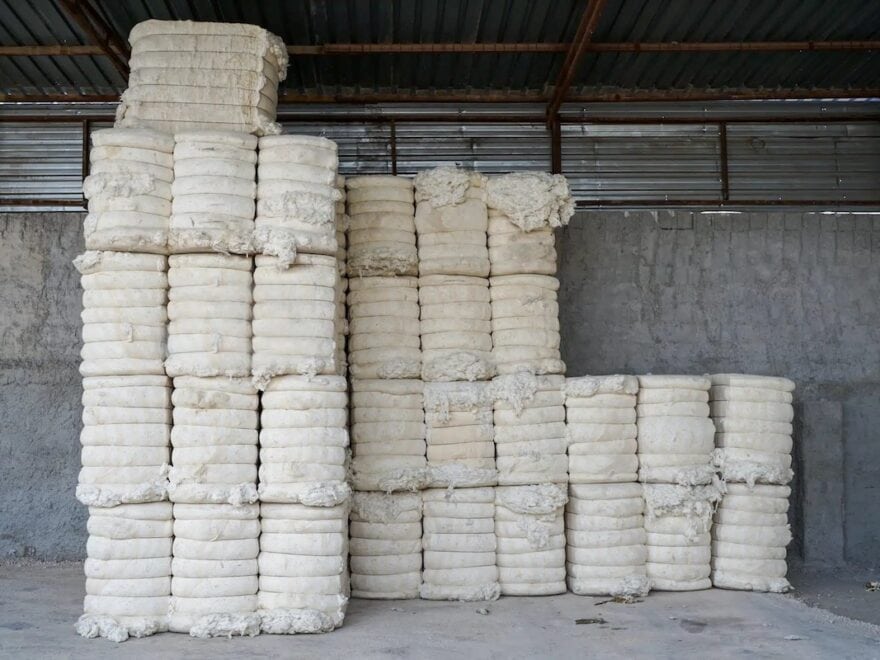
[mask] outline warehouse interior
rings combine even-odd
[[[720,0],[694,3],[683,0],[292,0],[118,0],[0,0],[0,304],[5,312],[0,319],[0,500],[0,654],[16,657],[100,657],[115,650],[103,640],[80,639],[71,628],[81,612],[89,509],[76,500],[82,411],[80,275],[71,263],[85,249],[83,180],[89,175],[93,134],[113,126],[119,99],[128,86],[131,28],[147,19],[251,24],[281,37],[290,63],[277,95],[277,120],[285,134],[319,136],[337,143],[339,174],[413,176],[432,168],[453,166],[489,175],[535,171],[564,175],[570,187],[575,215],[555,231],[561,352],[566,377],[612,374],[757,374],[795,381],[788,577],[795,589],[786,595],[730,591],[658,592],[629,605],[585,596],[506,597],[490,603],[352,599],[344,627],[326,635],[204,641],[181,635],[159,635],[127,643],[125,651],[141,656],[349,652],[365,657],[535,656],[575,657],[588,649],[602,655],[704,653],[709,637],[723,655],[750,650],[763,656],[870,657],[880,637],[880,274],[880,5],[866,0]]]

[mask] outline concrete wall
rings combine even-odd
[[[80,341],[79,316],[81,305],[78,274],[70,262],[82,249],[82,216],[78,213],[54,214],[25,213],[0,215],[0,396],[0,558],[31,556],[43,559],[74,559],[84,556],[86,509],[73,497],[79,466],[79,446],[81,385],[78,370]]]
[[[785,375],[797,381],[795,439],[796,483],[792,518],[796,538],[791,550],[809,563],[880,565],[880,358],[880,216],[783,213],[707,214],[684,212],[581,212],[559,236],[561,290],[560,299],[563,351],[569,374],[742,372]]]
[[[622,372],[693,373],[732,371],[786,375],[796,380],[796,467],[798,475],[793,511],[796,539],[793,549],[811,563],[877,565],[880,545],[880,314],[880,216],[792,214],[705,215],[686,213],[580,213],[559,236],[563,349],[570,375]],[[80,393],[78,370],[80,292],[77,273],[69,262],[82,251],[81,214],[0,214],[0,373],[0,558],[27,555],[45,559],[81,558],[84,554],[86,510],[73,498],[79,463]]]

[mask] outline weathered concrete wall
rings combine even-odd
[[[707,214],[684,212],[622,212],[581,212],[559,236],[561,292],[560,299],[563,351],[569,375],[612,373],[679,373],[736,372],[785,375],[796,381],[795,467],[798,474],[792,516],[796,539],[792,550],[811,564],[838,564],[845,561],[866,566],[880,565],[880,377],[880,216],[783,213]]]
[[[705,215],[686,213],[580,213],[559,237],[563,347],[570,375],[619,372],[694,373],[730,371],[788,375],[796,380],[796,442],[795,551],[812,563],[877,565],[880,559],[880,374],[880,216],[793,214]],[[81,214],[0,214],[0,493],[0,558],[25,555],[46,559],[80,558],[84,555],[86,510],[73,498],[79,462],[80,386],[78,371],[80,293],[72,259],[82,251]]]
[[[84,556],[86,509],[75,500],[74,493],[79,465],[79,446],[81,385],[78,370],[80,338],[79,319],[81,304],[78,275],[70,261],[82,251],[81,213],[51,214],[24,213],[0,215],[0,396],[0,558],[31,556],[43,559],[75,559]]]

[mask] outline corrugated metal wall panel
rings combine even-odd
[[[705,201],[711,204],[722,201],[722,180],[718,121],[731,115],[712,116],[707,110],[691,123],[628,123],[624,113],[620,123],[562,124],[562,163],[577,200],[589,204],[617,203],[637,205],[653,201]],[[730,203],[764,200],[797,203],[820,200],[840,203],[880,199],[880,121],[804,123],[727,123]],[[399,119],[395,123],[397,166],[399,174],[409,175],[438,165],[459,165],[491,174],[519,170],[551,170],[550,135],[544,123],[408,123]],[[81,115],[59,114],[57,123],[0,123],[0,209],[15,208],[5,200],[80,200],[81,120],[89,116],[86,110]],[[309,123],[289,121],[284,132],[323,135],[338,142],[342,174],[392,172],[391,124],[373,119],[376,112],[389,112],[388,108],[364,108],[364,123],[345,122]],[[661,122],[666,114],[680,121],[676,113],[661,109],[656,119]],[[778,112],[798,107],[779,105]],[[61,105],[56,112],[68,112]]]
[[[780,124],[768,125],[746,123],[728,125],[728,151],[731,200],[754,199],[804,200],[811,199],[840,200],[871,200],[880,197],[880,125],[875,123],[806,125],[798,124]]]
[[[564,125],[562,132],[562,167],[578,200],[599,201],[606,199],[658,200],[720,199],[720,164],[718,130],[716,125],[607,125]]]

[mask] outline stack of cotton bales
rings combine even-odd
[[[454,168],[438,168],[419,173],[415,181],[417,207],[415,221],[418,236],[419,284],[422,354],[422,376],[425,381],[463,381],[486,380],[495,375],[495,368],[492,358],[491,311],[488,294],[490,266],[486,241],[488,220],[483,176]]]
[[[349,586],[346,559],[348,551],[347,525],[350,493],[347,477],[347,385],[345,377],[334,375],[305,376],[293,374],[273,377],[266,386],[261,398],[261,413],[259,486],[262,522],[260,541],[260,585],[258,597],[263,632],[282,634],[328,631],[342,624],[348,599]],[[295,264],[287,272],[295,273],[299,267]]]
[[[260,138],[255,243],[259,252],[254,275],[253,380],[263,392],[261,398],[259,491],[262,525],[260,539],[258,603],[262,633],[288,634],[329,631],[342,624],[349,594],[347,525],[351,491],[348,482],[348,387],[341,368],[338,342],[345,329],[338,307],[345,287],[337,259],[337,202],[341,199],[337,178],[337,145],[322,138],[283,135]]]
[[[280,126],[275,123],[278,83],[285,78],[288,61],[286,47],[278,37],[257,26],[228,23],[148,20],[137,24],[128,35],[131,48],[129,84],[116,113],[116,126],[121,127],[147,127],[169,132],[205,129],[233,131],[260,135],[280,133]]]
[[[257,203],[254,240],[257,250],[262,254],[278,257],[280,266],[286,267],[293,263],[298,252],[314,255],[329,255],[335,257],[337,253],[336,204],[342,197],[336,181],[338,160],[336,143],[321,137],[289,135],[264,136],[259,141]]]
[[[204,637],[259,633],[259,621],[256,610],[259,509],[257,503],[257,457],[258,395],[250,380],[251,358],[252,258],[245,256],[206,253],[169,256],[169,333],[166,372],[174,378],[171,470],[169,474],[169,496],[174,504],[174,537],[169,630]]]
[[[477,488],[433,488],[422,491],[424,509],[422,546],[423,550],[423,579],[420,589],[422,599],[471,601],[494,600],[500,595],[496,563],[495,506],[495,487]]]
[[[704,589],[712,586],[709,578],[711,553],[709,529],[713,512],[722,492],[718,485],[712,458],[714,443],[714,426],[709,418],[708,391],[711,383],[707,377],[691,376],[647,375],[639,377],[637,414],[638,434],[639,480],[643,483],[646,503],[645,526],[647,533],[647,573],[653,589],[678,591]]]
[[[173,195],[169,234],[169,248],[172,253],[211,252],[246,254],[252,251],[254,227],[256,183],[255,175],[257,138],[251,135],[227,131],[202,131],[179,132],[175,135]]]
[[[564,511],[568,496],[564,485],[546,483],[538,485],[516,486],[500,486],[496,487],[495,512],[495,532],[497,539],[496,559],[501,594],[528,596],[557,594],[566,592],[565,537]]]
[[[526,371],[539,374],[564,374],[565,366],[561,360],[557,294],[559,283],[556,277],[556,256],[553,229],[567,224],[573,213],[573,204],[567,182],[563,176],[524,171],[490,178],[486,186],[489,209],[488,236],[491,282],[493,356],[499,375]]]
[[[439,168],[419,173],[415,180],[416,217],[415,223],[418,240],[420,325],[425,402],[429,490],[424,491],[424,569],[421,597],[432,599],[478,600],[496,598],[500,592],[495,556],[494,509],[496,482],[491,379],[495,373],[491,347],[491,309],[489,297],[487,232],[488,218],[484,191],[485,176],[454,168]]]
[[[565,385],[569,468],[569,502],[566,515],[568,584],[571,591],[580,595],[609,595],[619,597],[645,596],[649,588],[645,565],[646,555],[642,488],[637,482],[638,472],[636,411],[638,380],[635,376],[612,375],[568,378]]]
[[[565,177],[534,173],[518,173],[489,178],[485,184],[488,207],[488,253],[490,265],[490,294],[492,359],[498,374],[493,383],[495,440],[498,474],[499,494],[510,506],[496,508],[501,594],[538,595],[565,591],[564,505],[567,499],[567,469],[564,396],[564,365],[560,358],[555,241],[552,228],[566,224],[573,210]],[[528,503],[538,508],[545,528],[537,525],[525,510],[514,513],[510,503]],[[517,517],[519,523],[511,525],[512,517]],[[522,529],[532,530],[523,536]]]
[[[422,499],[419,493],[354,492],[350,522],[351,586],[352,597],[392,599],[410,599],[418,597],[421,581],[422,555]]]
[[[120,642],[130,636],[142,637],[166,629],[171,585],[171,506],[165,500],[171,414],[171,388],[163,366],[166,343],[166,306],[167,292],[166,257],[160,255],[89,251],[73,262],[83,277],[83,341],[81,371],[83,381],[82,467],[76,492],[78,499],[89,508],[84,614],[77,623],[77,632],[88,637],[103,636]]]
[[[88,202],[88,212],[84,224],[85,249],[93,250],[127,251],[165,254],[167,247],[172,195],[174,137],[148,129],[105,129],[93,132],[91,136],[93,147],[90,153],[90,173],[83,183],[83,193]]]
[[[793,408],[791,402],[795,384],[789,379],[733,374],[711,376],[710,407],[716,430],[715,461],[728,488],[716,513],[713,530],[712,583],[718,587],[759,591],[785,592],[791,587],[787,581],[786,546],[791,538],[787,518],[790,489],[787,485],[792,479],[791,461]]]
[[[349,349],[352,396],[352,479],[356,492],[351,520],[352,592],[363,598],[417,598],[421,577],[421,500],[418,494],[404,493],[426,486],[426,456],[419,331],[418,262],[416,253],[412,179],[394,176],[360,176],[346,179],[348,220],[347,246]]]

